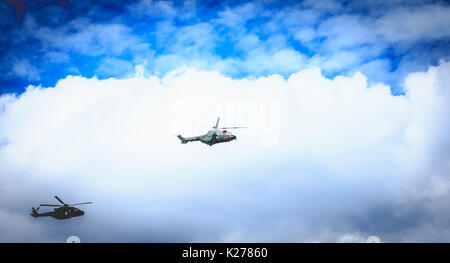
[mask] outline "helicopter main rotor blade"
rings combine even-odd
[[[66,204],[59,198],[55,195],[54,197],[61,203],[64,205]]]
[[[44,206],[55,207],[60,207],[64,205],[59,205],[45,204],[40,204],[40,206]]]
[[[212,128],[217,129],[220,118],[220,116],[217,120],[216,125]]]
[[[246,127],[220,127],[216,129],[233,129],[244,128],[248,128]]]
[[[93,202],[83,202],[85,203],[82,203],[72,204],[68,206],[73,206],[86,204],[90,204]]]

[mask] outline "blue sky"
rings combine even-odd
[[[231,1],[130,1],[127,5],[113,1],[68,1],[69,6],[61,5],[56,1],[24,1],[26,8],[22,17],[18,17],[19,11],[3,0],[0,5],[2,15],[1,28],[0,93],[21,93],[28,84],[54,86],[57,80],[68,75],[74,75],[123,78],[132,75],[135,65],[144,64],[146,74],[162,75],[183,65],[209,70],[216,70],[234,78],[255,77],[280,74],[284,77],[313,65],[321,67],[327,77],[332,77],[341,74],[347,75],[362,71],[372,83],[381,82],[391,85],[394,94],[402,93],[402,82],[408,73],[425,69],[432,65],[436,66],[440,59],[448,59],[449,39],[449,6],[443,1],[339,1],[263,1],[253,2]]]
[[[64,242],[68,236],[77,235],[84,242],[362,242],[374,235],[387,242],[450,242],[450,109],[448,105],[450,98],[450,6],[444,1],[235,1],[130,1],[125,4],[114,1],[2,1],[0,6],[0,149],[0,242]],[[94,201],[84,208],[85,216],[62,221],[30,217],[30,207],[52,202],[56,194],[68,203]],[[175,135],[191,136],[201,134],[214,124],[219,116],[223,126],[244,126],[248,128],[233,131],[239,140],[210,147],[199,143],[181,144]]]

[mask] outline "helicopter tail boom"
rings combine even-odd
[[[187,142],[198,141],[199,141],[201,136],[197,136],[185,138],[183,136],[179,135],[177,137],[179,138],[182,144],[186,144]]]
[[[39,210],[39,206],[36,210],[33,206],[32,209],[32,213],[29,215],[32,215],[34,217],[40,217],[49,216],[50,213],[43,213],[39,214],[37,211]]]
[[[181,141],[181,143],[186,144],[188,142],[183,136],[179,135],[177,136]]]

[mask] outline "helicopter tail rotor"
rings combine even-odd
[[[177,136],[181,141],[181,143],[186,144],[187,142],[187,141],[183,136],[179,135]]]
[[[37,217],[39,215],[37,211],[38,211],[40,207],[39,206],[36,210],[33,206],[32,209],[32,214],[29,214],[33,216],[33,217]]]

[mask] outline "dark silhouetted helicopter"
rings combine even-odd
[[[218,125],[220,118],[217,119],[216,125],[212,127],[212,130],[210,130],[204,135],[197,136],[185,138],[180,135],[176,136],[181,140],[181,143],[186,144],[187,142],[200,141],[206,144],[211,146],[218,143],[229,142],[233,140],[236,140],[236,136],[230,133],[227,129],[247,128],[245,127],[220,127],[219,129]]]
[[[75,204],[65,204],[61,199],[56,196],[53,196],[63,205],[41,204],[39,205],[42,206],[58,207],[51,212],[48,212],[39,214],[37,211],[38,211],[40,207],[36,209],[32,207],[32,214],[29,214],[35,217],[41,217],[50,216],[54,218],[59,219],[61,220],[84,215],[84,211],[81,210],[74,207],[74,206],[86,204],[91,204],[92,202],[79,203]]]

